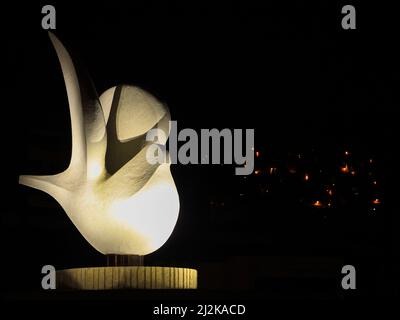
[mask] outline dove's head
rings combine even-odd
[[[95,248],[104,254],[131,254],[142,255],[150,253],[161,247],[172,233],[178,217],[179,209],[179,198],[168,164],[152,164],[147,161],[147,152],[151,144],[146,139],[146,133],[153,128],[160,129],[164,134],[159,136],[157,143],[164,145],[169,134],[169,125],[170,115],[167,107],[147,92],[135,86],[122,85],[111,88],[98,97],[87,74],[76,68],[70,56],[59,40],[54,35],[49,34],[60,62],[66,86],[71,118],[72,150],[70,165],[64,172],[50,176],[20,176],[20,183],[46,192],[55,198],[87,241]]]

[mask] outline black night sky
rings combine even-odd
[[[397,19],[390,19],[391,12],[377,14],[372,5],[357,3],[357,30],[344,30],[340,27],[342,3],[325,4],[302,1],[280,4],[238,2],[202,3],[171,2],[162,4],[137,2],[100,1],[90,4],[52,2],[57,10],[57,28],[54,32],[69,50],[75,54],[87,68],[99,93],[115,85],[127,83],[143,88],[168,105],[172,119],[178,121],[178,128],[255,128],[255,173],[249,176],[234,176],[234,165],[173,165],[172,172],[180,196],[181,210],[175,231],[164,247],[144,258],[146,265],[194,267],[199,270],[199,291],[191,294],[193,299],[220,298],[252,299],[289,298],[338,299],[360,297],[390,298],[398,292],[394,275],[398,221],[396,216],[397,165],[393,159],[398,142],[398,70],[394,69]],[[2,281],[2,294],[11,300],[38,298],[46,299],[40,286],[42,265],[53,264],[57,269],[105,265],[105,258],[87,243],[55,200],[46,194],[18,184],[18,174],[54,174],[65,169],[70,159],[71,133],[66,92],[59,63],[46,31],[41,28],[41,8],[45,3],[33,3],[7,9],[18,21],[10,22],[4,33],[6,100],[2,107],[3,131],[3,194],[1,214],[3,245],[2,262],[9,276]],[[358,288],[354,293],[345,292],[340,285],[342,267],[347,263],[357,268]],[[155,298],[162,300],[169,295],[164,292]]]

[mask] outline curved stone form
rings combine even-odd
[[[179,209],[179,197],[170,170],[170,163],[152,164],[147,161],[147,152],[153,143],[146,141],[145,136],[150,129],[156,128],[163,131],[165,137],[159,137],[158,144],[165,145],[170,130],[169,125],[170,116],[168,108],[151,95],[137,87],[124,85],[108,89],[99,98],[86,72],[75,65],[71,57],[60,41],[50,32],[50,38],[58,56],[65,82],[70,112],[72,136],[72,150],[70,164],[66,170],[56,175],[39,176],[27,175],[20,176],[19,183],[44,191],[58,201],[79,231],[92,246],[103,254],[145,255],[153,252],[162,246],[170,236],[178,219]]]
[[[101,290],[124,289],[197,289],[197,270],[188,268],[162,267],[124,266],[126,267],[104,267],[82,268],[59,270],[56,273],[56,288],[63,290]]]

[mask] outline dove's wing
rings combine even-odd
[[[170,116],[168,108],[151,95],[138,87],[123,85],[108,89],[100,96],[100,100],[107,125],[107,142],[106,165],[108,173],[113,174],[121,168],[144,148],[146,144],[146,135],[149,130],[153,128],[157,128],[163,131],[163,137],[159,137],[158,144],[165,144],[169,134],[169,124]]]
[[[20,176],[19,183],[47,192],[54,197],[60,202],[67,191],[75,188],[78,184],[82,184],[87,179],[93,179],[97,178],[105,173],[105,167],[104,163],[106,148],[106,130],[104,117],[98,97],[89,77],[84,70],[76,68],[68,52],[59,40],[52,33],[48,33],[55,49],[61,66],[67,93],[71,118],[72,146],[71,160],[69,166],[66,171],[56,175],[43,176],[25,175]]]
[[[149,130],[155,128],[161,129],[164,133],[163,137],[159,137],[158,144],[165,144],[169,134],[169,125],[170,115],[167,107],[162,104],[155,98],[143,90],[133,86],[124,85],[111,88],[104,92],[100,97],[101,103],[107,124],[107,148],[106,161],[107,171],[112,175],[107,181],[104,186],[108,190],[112,190],[120,196],[129,196],[141,189],[154,173],[160,164],[149,164],[146,158],[146,153],[151,142],[146,141],[146,135]]]
[[[57,54],[62,70],[67,92],[71,119],[72,143],[72,152],[69,170],[71,175],[87,176],[90,179],[96,172],[104,171],[104,158],[106,150],[106,133],[104,115],[95,89],[87,73],[81,68],[76,68],[68,52],[59,40],[52,33],[48,33],[52,42]]]
[[[81,68],[76,68],[69,54],[65,48],[55,35],[49,32],[49,36],[56,51],[62,70],[68,98],[71,120],[72,142],[72,150],[70,163],[68,169],[63,173],[53,176],[21,176],[20,182],[47,192],[49,185],[54,184],[69,189],[69,186],[83,181],[87,179],[94,179],[105,173],[105,167],[104,163],[106,148],[106,132],[104,116],[102,110],[96,91],[87,73]],[[38,180],[38,184],[34,183]]]

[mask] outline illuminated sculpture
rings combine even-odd
[[[20,183],[46,192],[58,201],[79,231],[94,248],[104,254],[144,255],[155,251],[165,243],[171,234],[177,221],[179,210],[179,197],[170,170],[169,163],[151,164],[146,160],[146,152],[151,143],[145,140],[146,131],[158,127],[168,138],[170,114],[167,108],[152,96],[139,88],[131,86],[118,86],[107,90],[98,98],[89,78],[80,68],[76,68],[70,56],[59,40],[54,35],[49,34],[61,65],[68,97],[71,119],[72,141],[72,153],[69,167],[62,173],[49,176],[20,176]],[[166,143],[161,136],[157,142],[162,145]]]

